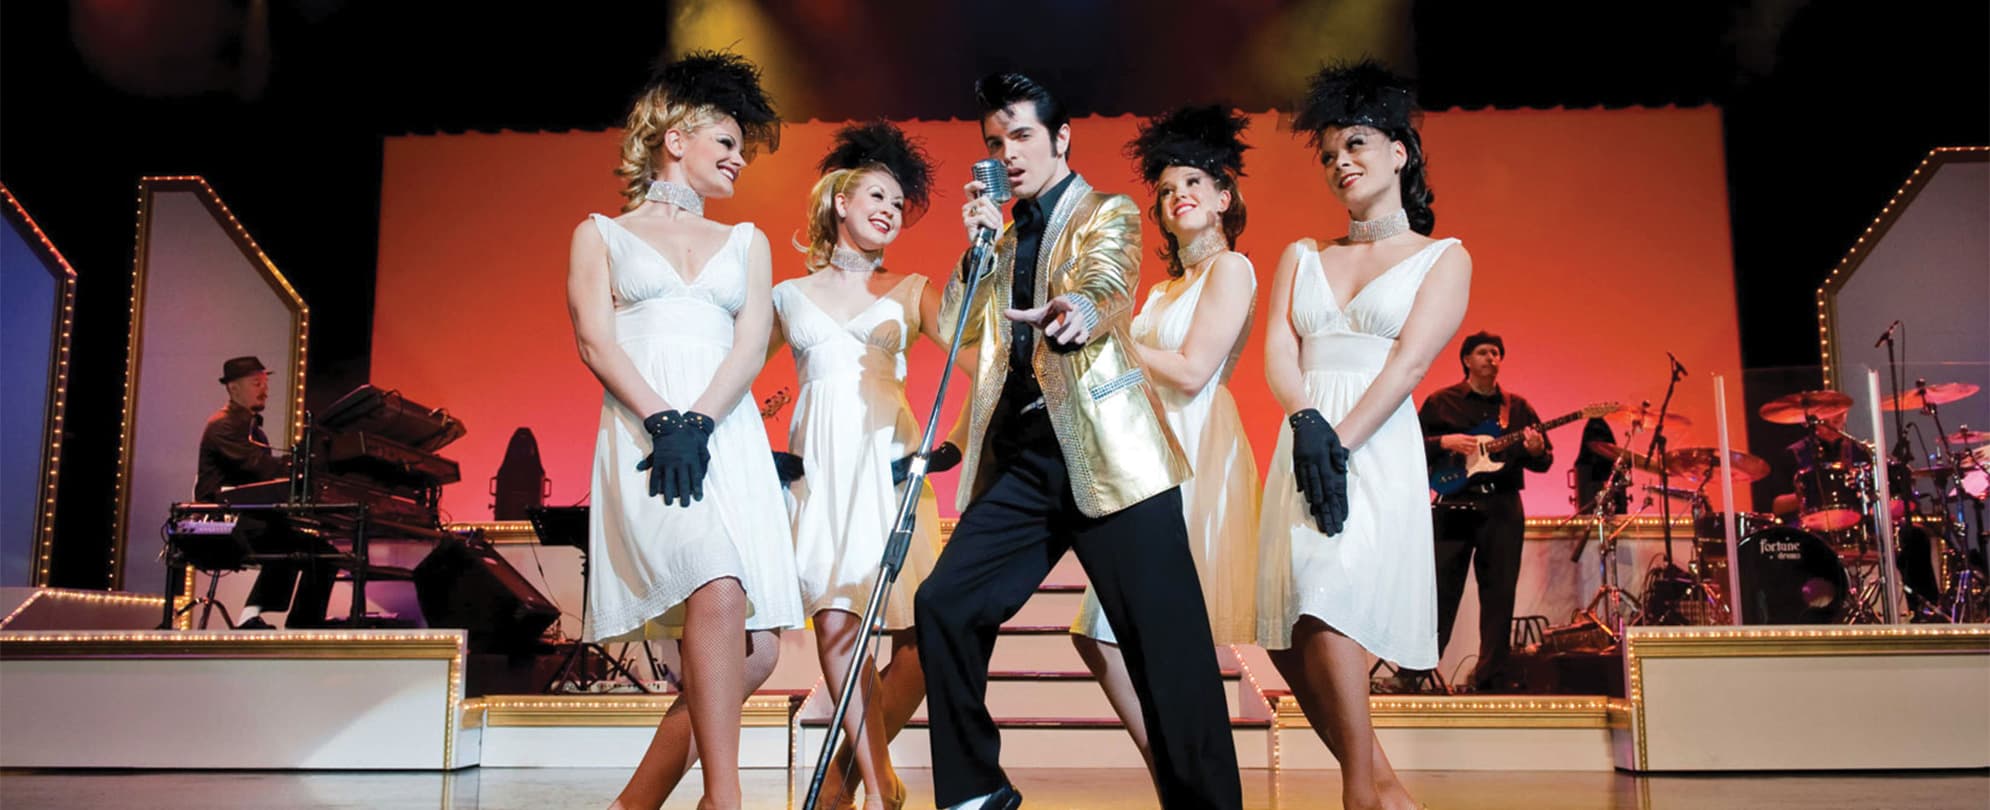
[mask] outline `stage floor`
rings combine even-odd
[[[199,808],[225,810],[274,807],[408,810],[597,810],[606,806],[627,775],[616,769],[472,769],[454,773],[144,772],[0,772],[0,806],[38,809]],[[1544,772],[1418,771],[1403,774],[1415,797],[1432,808],[1528,808],[1532,810],[1678,810],[1858,808],[1980,809],[1990,805],[1990,774],[1982,771],[1899,774],[1875,773],[1792,775],[1639,776],[1620,772]],[[1030,807],[1111,810],[1155,807],[1147,778],[1140,770],[1043,769],[1012,772]],[[1245,771],[1244,806],[1253,810],[1338,807],[1338,771]],[[743,771],[748,810],[798,807],[783,770],[758,769]],[[911,769],[902,772],[913,794],[909,807],[931,807],[931,772]],[[694,782],[664,806],[668,809],[695,807],[698,791]]]

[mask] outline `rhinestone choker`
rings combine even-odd
[[[1219,228],[1208,228],[1177,251],[1176,256],[1184,272],[1201,264],[1212,257],[1228,249],[1227,241]]]
[[[858,251],[838,245],[832,252],[829,258],[829,264],[834,267],[848,272],[867,273],[876,270],[882,263],[882,254],[875,258],[870,257]]]
[[[704,212],[704,199],[688,186],[665,180],[653,180],[646,191],[645,199],[678,207],[692,214],[702,217]]]
[[[1349,222],[1347,239],[1352,242],[1376,242],[1409,231],[1410,227],[1406,211],[1399,208],[1389,215],[1370,221],[1353,220]]]

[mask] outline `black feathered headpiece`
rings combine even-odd
[[[727,52],[703,50],[693,52],[677,60],[659,66],[652,74],[650,86],[662,86],[672,102],[711,107],[734,117],[748,142],[764,145],[770,153],[778,149],[781,120],[762,86],[760,69],[743,55]]]
[[[1371,59],[1335,64],[1321,69],[1310,78],[1306,93],[1298,105],[1292,124],[1294,131],[1310,132],[1312,146],[1318,148],[1325,129],[1332,127],[1368,126],[1393,135],[1414,128],[1419,113],[1408,81]]]
[[[874,165],[881,167],[895,178],[904,192],[907,204],[907,223],[915,220],[924,213],[930,203],[931,181],[933,162],[921,145],[910,138],[897,126],[882,120],[845,126],[836,133],[833,147],[818,165],[819,171],[825,174],[839,169],[856,169]]]
[[[1183,166],[1196,168],[1212,175],[1226,175],[1232,179],[1243,176],[1243,151],[1250,148],[1237,137],[1250,125],[1247,117],[1217,105],[1186,107],[1149,119],[1141,124],[1137,136],[1125,147],[1129,157],[1139,162],[1142,176],[1149,185],[1155,184],[1168,166]]]

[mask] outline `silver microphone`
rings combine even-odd
[[[1009,202],[1014,196],[1006,168],[1001,161],[991,158],[978,161],[972,165],[971,171],[974,180],[985,185],[982,195],[999,205]]]
[[[1005,164],[993,158],[976,161],[971,168],[972,178],[983,185],[981,196],[999,205],[1007,202],[1014,197]],[[978,280],[985,271],[985,264],[998,234],[996,229],[979,227],[974,235],[967,263],[962,269],[963,279]]]

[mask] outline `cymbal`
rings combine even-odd
[[[1928,404],[1943,405],[1972,396],[1981,389],[1975,384],[1957,382],[1931,384],[1901,393],[1898,397],[1890,397],[1882,401],[1881,406],[1885,411],[1918,410]]]
[[[1606,418],[1623,422],[1633,422],[1641,419],[1647,427],[1655,426],[1660,412],[1654,406],[1646,405],[1623,405],[1605,416]],[[1666,413],[1667,426],[1690,426],[1694,423],[1692,419],[1676,412]]]
[[[1850,408],[1853,399],[1841,392],[1827,391],[1802,391],[1779,398],[1763,405],[1758,412],[1761,418],[1769,422],[1779,424],[1804,424],[1810,415],[1821,419],[1830,418],[1846,413]]]
[[[1932,464],[1909,467],[1914,476],[1918,477],[1933,478],[1939,480],[1954,474],[1958,468],[1954,465],[1950,464]]]
[[[1671,451],[1668,455],[1668,465],[1671,473],[1689,480],[1705,480],[1711,478],[1718,469],[1719,450],[1709,447],[1695,447]],[[1741,451],[1729,451],[1729,463],[1733,478],[1739,482],[1749,482],[1766,478],[1770,473],[1770,465],[1763,459]]]
[[[1947,443],[1962,445],[1975,445],[1990,442],[1990,432],[1964,428],[1945,437]]]

